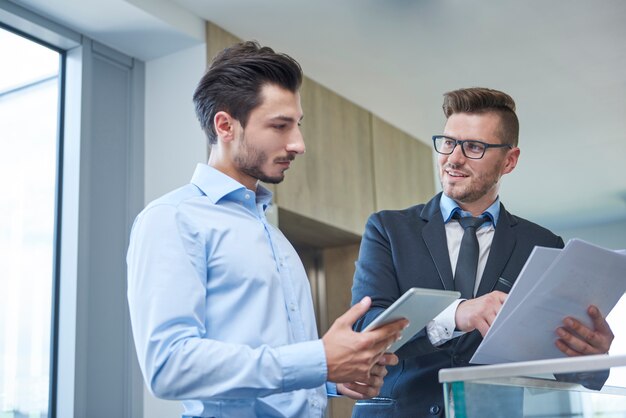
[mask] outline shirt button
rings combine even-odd
[[[440,407],[437,405],[432,405],[429,409],[429,413],[432,415],[437,415],[440,411]]]
[[[250,195],[249,194],[245,194],[245,199],[248,200],[250,199]]]
[[[295,311],[296,309],[296,308],[295,304],[291,303],[289,306],[289,308],[291,311]]]

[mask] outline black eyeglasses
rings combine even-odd
[[[491,144],[475,140],[459,140],[441,135],[436,135],[432,137],[435,150],[441,154],[448,155],[452,154],[456,146],[460,144],[464,157],[471,159],[481,159],[488,148],[501,148],[505,147],[512,148],[512,145],[508,144]]]

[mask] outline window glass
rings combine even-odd
[[[0,28],[0,121],[0,417],[48,417],[52,315],[52,293],[54,278],[55,203],[57,188],[60,53]]]

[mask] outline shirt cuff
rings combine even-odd
[[[466,299],[457,299],[431,321],[427,324],[427,334],[430,341],[433,346],[440,346],[452,339],[463,334],[463,332],[455,332],[456,325],[455,320],[455,315],[458,305]]]
[[[308,389],[321,386],[326,382],[327,372],[327,367],[325,351],[321,340],[316,340],[287,345],[277,348],[281,364],[283,375],[283,390],[284,392],[302,389]]]
[[[342,395],[338,393],[337,385],[335,383],[331,382],[326,382],[326,386],[327,396],[335,398],[336,397],[342,397]]]

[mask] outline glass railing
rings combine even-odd
[[[439,379],[444,388],[446,418],[562,418],[566,417],[589,418],[626,418],[626,355],[615,356],[598,355],[581,357],[448,369],[440,370]],[[606,380],[599,391],[588,388]]]

